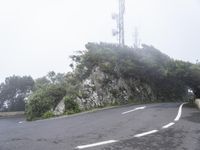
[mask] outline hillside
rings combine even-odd
[[[74,63],[70,65],[74,71],[66,73],[65,78],[59,78],[54,74],[49,77],[51,80],[46,83],[46,78],[37,81],[35,85],[40,85],[40,88],[36,88],[35,90],[28,100],[26,112],[30,120],[37,117],[46,116],[46,117],[51,116],[54,110],[61,110],[57,114],[61,114],[64,112],[69,114],[78,112],[98,107],[104,107],[110,105],[115,105],[133,103],[167,102],[171,101],[175,102],[188,100],[191,95],[195,94],[196,98],[200,96],[199,88],[200,82],[200,68],[199,64],[194,64],[187,62],[174,60],[168,56],[151,46],[143,45],[143,48],[135,49],[128,47],[121,47],[117,45],[104,43],[97,44],[95,43],[88,43],[86,46],[86,50],[80,51],[75,55],[71,56]],[[189,88],[193,93],[187,93]]]
[[[145,45],[140,49],[134,49],[127,47],[122,48],[115,45],[102,43],[100,44],[88,43],[86,46],[87,50],[83,52],[79,55],[71,56],[76,63],[76,68],[74,72],[74,77],[82,83],[79,87],[78,102],[85,107],[93,107],[105,105],[110,104],[125,104],[130,102],[139,103],[154,102],[163,101],[171,101],[184,100],[187,96],[187,87],[180,79],[180,81],[174,78],[170,75],[169,68],[171,64],[176,63],[172,59],[158,50],[152,47]]]

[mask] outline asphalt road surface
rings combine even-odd
[[[23,117],[7,118],[0,118],[0,150],[73,150],[77,149],[92,150],[200,150],[200,113],[197,109],[185,107],[181,108],[181,103],[164,103],[160,104],[140,105],[127,106],[109,109],[93,112],[47,120],[30,122],[26,122]]]

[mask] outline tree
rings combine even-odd
[[[50,71],[47,75],[47,76],[51,83],[55,83],[56,79],[56,73],[54,71]]]
[[[50,71],[47,75],[42,77],[35,80],[35,90],[40,89],[38,88],[42,88],[52,84],[62,84],[64,86],[66,81],[64,80],[66,80],[65,77],[66,75],[61,73],[57,73],[57,75],[54,71]]]
[[[24,77],[16,76],[10,76],[12,77],[8,77],[5,79],[5,83],[1,83],[0,90],[0,110],[3,111],[24,111],[25,109],[25,100],[24,100],[27,96],[32,90],[34,85],[34,80],[29,76],[22,76]]]
[[[46,76],[39,78],[35,80],[35,90],[40,88],[44,88],[42,87],[49,85],[51,83],[47,78]]]

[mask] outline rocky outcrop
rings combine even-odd
[[[58,104],[53,112],[55,116],[56,115],[57,116],[58,115],[62,115],[64,113],[65,109],[64,99],[62,100],[61,100],[59,104]]]
[[[199,110],[200,108],[200,99],[196,99],[195,102],[196,105]]]
[[[95,67],[92,71],[89,77],[82,82],[79,93],[80,93],[80,97],[76,99],[78,100],[77,101],[81,107],[82,108],[87,109],[102,106],[116,104],[127,104],[127,103],[136,101],[140,100],[140,102],[150,101],[154,101],[155,99],[154,93],[149,85],[138,80],[133,78],[125,79],[108,74],[102,71],[101,71],[99,67]]]

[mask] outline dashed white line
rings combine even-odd
[[[133,112],[139,110],[145,109],[147,107],[145,106],[141,107],[139,107],[132,110],[127,111],[122,113],[122,115]]]
[[[110,141],[105,141],[91,144],[79,146],[76,147],[76,149],[83,149],[92,147],[96,147],[97,146],[109,144],[118,142],[120,141],[114,140],[108,140]],[[137,138],[152,134],[158,132],[158,130],[154,130],[146,132],[145,132],[138,134],[134,135],[134,137],[138,137]],[[185,103],[184,103],[180,105],[177,116],[176,117],[174,120],[175,121],[179,121],[180,118],[182,113],[182,108],[184,104],[187,104]],[[123,112],[122,115],[132,112],[136,111],[137,110],[141,110],[146,108],[146,106],[142,106],[144,107],[139,107],[129,111]],[[163,126],[162,129],[165,129],[170,127],[174,125],[176,123],[172,122],[171,123],[167,123],[169,124]],[[21,123],[23,122],[18,122]]]
[[[164,129],[168,128],[174,125],[176,123],[172,122],[162,127]]]
[[[96,147],[97,146],[109,144],[119,142],[116,140],[108,140],[110,141],[105,141],[97,143],[89,144],[87,145],[77,146],[76,149],[83,149],[92,147]]]
[[[133,137],[140,137],[152,134],[158,132],[158,130],[153,130],[151,131],[146,132],[139,134],[137,134]]]
[[[176,117],[174,120],[175,121],[179,121],[180,118],[182,113],[182,108],[184,104],[186,104],[188,103],[184,103],[180,105],[177,116]]]

